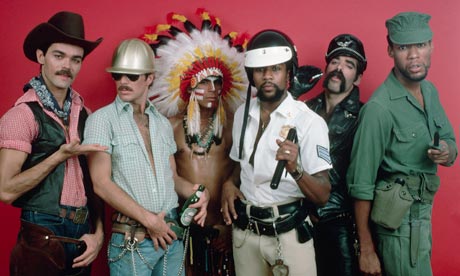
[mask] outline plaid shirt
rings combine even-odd
[[[114,102],[98,110],[90,116],[86,122],[84,144],[96,143],[108,147],[107,153],[111,154],[112,168],[112,177],[113,181],[143,207],[152,212],[168,211],[178,206],[178,198],[174,188],[173,177],[169,159],[176,149],[172,128],[168,120],[155,109],[149,101],[145,112],[149,117],[149,128],[154,162],[156,171],[153,172],[142,136],[134,120],[132,106],[117,97]]]
[[[37,102],[43,107],[38,97],[33,89],[30,89],[21,97],[16,101],[15,106],[6,113],[0,120],[0,148],[12,149],[24,152],[30,154],[32,150],[32,143],[37,137],[39,133],[38,125],[32,112],[25,102]],[[63,189],[61,195],[60,204],[78,207],[86,205],[87,199],[85,193],[83,181],[83,177],[78,158],[75,156],[66,160]],[[78,135],[78,120],[80,111],[83,107],[83,102],[81,96],[73,90],[72,97],[72,102],[68,132],[65,131],[65,128],[58,116],[51,111],[45,109],[44,112],[61,125],[66,138],[66,142],[69,143],[71,139],[80,139]]]

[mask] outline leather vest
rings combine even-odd
[[[318,214],[320,218],[327,218],[332,215],[339,213],[346,212],[352,213],[352,202],[348,194],[346,182],[346,175],[348,167],[350,163],[350,157],[355,133],[357,128],[359,111],[363,104],[359,99],[359,88],[355,86],[351,93],[335,107],[331,116],[326,120],[329,129],[330,147],[330,152],[333,168],[329,170],[329,175],[331,186],[331,193],[328,203],[324,206],[317,209]],[[308,107],[320,115],[325,113],[326,105],[324,93],[322,93],[315,98],[308,101],[307,103]]]
[[[64,180],[65,162],[62,162],[37,185],[13,202],[13,206],[21,208],[25,210],[34,211],[55,215],[59,215],[59,206]],[[22,167],[22,172],[38,164],[58,150],[60,146],[66,143],[65,133],[60,125],[52,118],[46,114],[38,102],[28,102],[27,104],[33,113],[38,126],[38,136],[32,144],[32,151],[28,156]],[[83,171],[85,188],[86,194],[88,194],[89,180],[89,174],[85,158],[83,155],[79,157],[80,165]],[[79,116],[78,129],[79,137],[83,137],[83,132],[86,119],[88,115],[84,107]]]

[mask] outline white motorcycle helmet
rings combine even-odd
[[[290,81],[294,77],[298,66],[298,62],[296,49],[291,39],[283,33],[277,30],[268,29],[270,30],[264,30],[258,33],[249,41],[245,55],[245,68],[251,85],[254,85],[253,81],[252,72],[252,68],[264,67],[283,63],[287,63],[287,68],[290,73]]]

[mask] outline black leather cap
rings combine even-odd
[[[334,58],[338,56],[348,56],[353,57],[357,59],[359,63],[359,67],[358,69],[359,73],[363,73],[366,69],[367,65],[367,62],[365,54],[364,47],[361,41],[356,37],[350,34],[340,34],[332,39],[329,45],[328,50],[325,57],[327,64]]]

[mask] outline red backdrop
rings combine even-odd
[[[205,8],[222,19],[223,33],[233,31],[254,33],[264,28],[277,28],[288,34],[296,44],[301,65],[309,64],[324,68],[324,56],[329,40],[337,34],[347,32],[357,35],[364,43],[369,65],[361,84],[362,98],[366,101],[374,89],[384,80],[392,65],[392,61],[386,54],[386,37],[385,20],[402,11],[418,11],[432,14],[431,25],[434,31],[434,50],[431,69],[428,77],[439,89],[442,102],[458,136],[460,118],[458,110],[460,85],[455,67],[460,58],[458,47],[460,43],[460,2],[456,0],[428,1],[412,0],[399,1],[395,0],[377,1],[361,0],[297,1],[293,0],[275,1],[271,0],[257,1],[238,0],[228,1],[183,0],[167,1],[140,0],[134,1],[112,1],[106,0],[88,1],[24,0],[20,1],[2,0],[0,4],[0,36],[2,40],[0,45],[1,83],[5,89],[0,95],[0,115],[4,114],[21,94],[22,85],[38,72],[39,67],[26,59],[22,51],[23,40],[28,32],[39,23],[45,21],[58,10],[68,10],[80,13],[84,16],[87,38],[93,40],[100,36],[104,37],[104,41],[84,62],[82,70],[73,87],[85,97],[86,104],[93,110],[107,104],[113,100],[115,93],[112,81],[104,69],[109,66],[114,48],[122,39],[139,36],[145,26],[165,22],[166,13],[173,11],[182,13],[193,19],[196,8]],[[433,215],[433,249],[432,262],[435,275],[459,275],[460,267],[460,242],[457,236],[460,226],[460,203],[456,186],[460,175],[457,162],[452,168],[440,168],[442,185],[435,200]],[[1,227],[0,244],[0,275],[7,275],[9,253],[14,244],[18,227],[19,210],[0,202]],[[93,266],[93,275],[108,275],[104,248]],[[311,97],[321,91],[319,85],[304,98]]]

